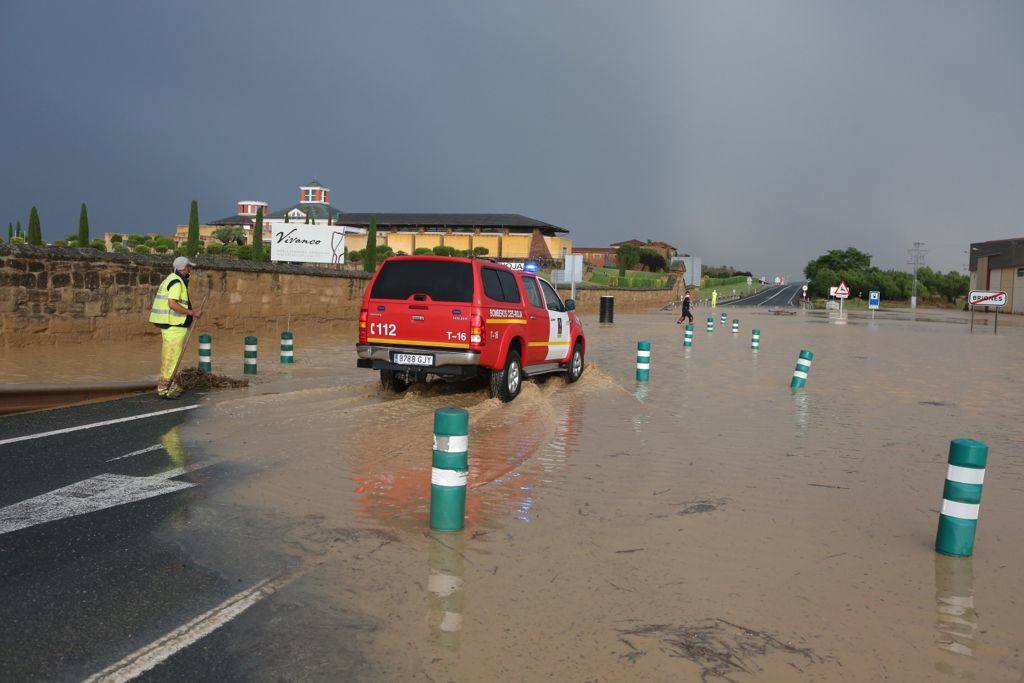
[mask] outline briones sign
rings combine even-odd
[[[341,226],[310,225],[279,222],[275,222],[272,227],[271,238],[271,260],[278,261],[320,263],[344,263],[345,229]]]

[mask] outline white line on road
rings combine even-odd
[[[106,460],[106,462],[111,462],[157,450],[164,448],[163,444],[156,444],[151,446]]]
[[[0,535],[42,524],[159,496],[195,486],[192,482],[170,481],[174,478],[207,465],[193,465],[185,468],[177,468],[148,477],[137,477],[115,474],[102,474],[8,506],[0,508]]]
[[[781,286],[780,289],[771,296],[756,305],[758,307],[767,303],[774,298],[785,291],[788,288],[785,286]]]
[[[199,407],[197,404],[174,408],[143,414],[109,420],[34,434],[0,440],[0,445],[4,445],[29,440],[77,431],[94,428],[162,415],[193,409]]]
[[[292,578],[279,578],[274,580],[266,579],[224,601],[224,602],[99,672],[85,679],[85,683],[121,683],[129,681],[161,664],[176,653],[205,637],[245,611],[261,600],[271,595],[288,583]]]

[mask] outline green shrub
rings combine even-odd
[[[24,244],[27,242],[26,241],[25,237],[21,236],[16,236],[11,239],[11,244]]]
[[[53,241],[52,246],[60,247],[64,247],[68,246],[66,241],[64,240],[58,240],[54,242]]]
[[[478,246],[473,248],[473,253],[478,256],[485,256],[489,254],[488,247]]]
[[[103,239],[99,238],[93,238],[88,246],[99,251],[106,251],[106,245]]]
[[[113,251],[116,253],[129,253],[130,249],[120,244],[114,246]]]
[[[453,247],[447,246],[442,246],[440,245],[433,248],[432,251],[433,255],[440,256],[455,256],[459,254],[458,250]]]
[[[431,248],[420,247],[422,248],[416,248],[413,253],[415,255],[432,255],[433,253]]]
[[[132,246],[140,244],[144,242],[146,238],[142,235],[134,234],[129,234],[127,238],[128,244]]]
[[[123,238],[121,234],[116,234],[112,236],[111,235],[111,240],[110,240],[112,244],[120,244],[123,242]]]
[[[158,245],[159,246],[152,247],[154,252],[162,254],[167,252],[168,248],[167,247]]]
[[[212,255],[219,255],[224,253],[225,246],[222,244],[211,244],[206,248],[206,253]]]
[[[135,253],[146,254],[150,253],[151,249],[147,246],[139,244],[141,245],[136,246],[134,250]]]
[[[349,251],[347,257],[349,262],[355,263],[359,263],[363,260],[364,250],[356,250],[354,251]]]
[[[238,259],[245,260],[252,260],[254,255],[252,246],[247,244],[248,245],[241,245],[237,247],[236,255]]]

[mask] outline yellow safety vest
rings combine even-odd
[[[187,317],[170,309],[168,302],[169,297],[182,304],[187,308],[191,308],[188,296],[187,287],[182,277],[175,272],[166,277],[159,287],[151,309],[150,322],[157,325],[181,326],[185,324]],[[178,284],[180,287],[179,291],[175,292],[174,296],[170,296],[170,289]]]

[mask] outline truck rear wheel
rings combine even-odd
[[[513,349],[508,352],[505,364],[501,371],[492,371],[490,377],[490,387],[492,396],[498,398],[503,402],[512,401],[520,392],[523,378],[521,362],[519,352]]]
[[[570,357],[567,369],[565,375],[566,383],[572,383],[578,380],[582,374],[584,366],[584,361],[583,348],[578,341],[574,346],[572,354]]]
[[[410,384],[407,380],[401,378],[392,370],[382,369],[380,372],[380,379],[382,387],[386,392],[400,393],[406,390]]]

